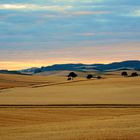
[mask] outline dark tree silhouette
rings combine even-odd
[[[93,77],[93,75],[89,74],[88,76],[87,74],[87,79],[92,79]]]
[[[138,73],[136,72],[134,72],[130,75],[133,77],[137,77],[138,75]]]
[[[102,79],[102,77],[101,76],[97,76],[97,79]]]
[[[74,72],[70,72],[68,76],[69,79],[70,77],[72,81],[74,77],[75,79],[78,75],[75,73]]]
[[[128,75],[129,74],[125,71],[121,73],[122,76],[127,77]]]
[[[70,81],[71,79],[71,77],[67,77],[69,78],[66,80]]]

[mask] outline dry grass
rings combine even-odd
[[[49,83],[41,85],[39,85],[44,87],[41,87],[37,88],[27,87],[20,87],[11,89],[7,89],[0,92],[0,103],[3,104],[88,104],[140,104],[140,79],[139,77],[137,78],[110,78],[98,80],[88,80],[84,81],[70,82],[60,80],[60,83],[56,82],[55,85],[53,82],[53,85]],[[56,77],[50,78],[50,76],[47,80],[49,81],[54,80],[51,82],[55,81],[59,80],[54,78]],[[63,84],[59,84],[63,81]]]
[[[30,109],[32,108],[24,109],[6,109],[0,109],[0,139],[3,140],[60,140],[140,140],[140,109],[104,109],[94,109],[90,108],[90,109],[86,108],[78,109],[71,108],[67,109],[62,108],[56,109],[55,108],[51,109],[44,109],[38,108]]]
[[[140,108],[81,108],[0,108],[0,140],[140,140]],[[85,80],[85,78],[81,77],[71,82],[66,81],[66,78],[60,73],[45,77],[41,76],[28,76],[12,75],[0,74],[0,89],[5,89],[0,91],[0,104],[59,104],[140,104],[140,78],[125,78],[118,76],[118,72],[117,72],[104,75],[105,79],[97,80]]]
[[[51,78],[47,77],[41,76],[31,76],[23,75],[7,74],[0,74],[0,89],[5,89],[17,87],[26,87],[28,86],[41,84],[48,83],[48,84],[56,82],[62,81],[65,79],[62,77],[57,76],[56,75],[55,80],[54,82],[53,78],[49,77]]]
[[[52,72],[43,72],[39,74],[37,74],[33,76],[22,75],[10,74],[0,74],[0,89],[4,89],[18,87],[25,87],[33,85],[44,84],[53,84],[62,83],[67,81],[67,77],[66,77],[70,71],[56,71]],[[78,80],[85,80],[87,75],[90,74],[96,75],[100,75],[104,77],[105,78],[120,78],[121,72],[123,71],[117,71],[113,72],[100,73],[94,72],[76,72],[78,75]],[[128,71],[129,74],[133,72],[132,71]]]

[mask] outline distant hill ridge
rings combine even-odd
[[[12,71],[6,70],[0,70],[0,74],[11,74],[24,75],[29,75],[31,74],[23,73],[20,71],[15,71],[17,70]]]
[[[36,73],[52,71],[60,71],[64,70],[73,71],[101,71],[105,72],[108,71],[125,70],[138,70],[139,72],[140,68],[140,61],[138,60],[130,60],[128,61],[116,62],[108,64],[57,64],[50,66],[43,67],[39,68],[34,68],[26,69],[19,71],[22,73]]]

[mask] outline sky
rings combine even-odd
[[[7,69],[11,70],[22,69],[32,67],[38,67],[50,65],[54,64],[73,63],[84,63],[88,64],[99,63],[108,63],[127,60],[140,60],[140,0],[23,0],[0,0],[0,69]]]

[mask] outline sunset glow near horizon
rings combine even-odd
[[[108,63],[126,60],[140,60],[140,0],[134,0],[136,1],[128,0],[66,0],[11,0],[0,1],[0,69],[7,69],[12,70],[28,68],[33,67],[38,67],[50,65],[54,64],[75,63],[83,63],[87,64],[100,63]]]

